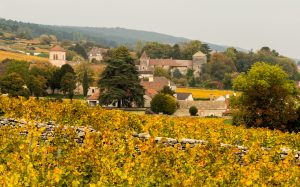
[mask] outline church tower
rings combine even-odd
[[[55,46],[50,50],[49,55],[49,60],[51,64],[55,66],[60,67],[65,64],[66,64],[66,51],[61,47],[57,45]]]
[[[207,56],[203,53],[200,51],[198,52],[193,55],[192,66],[192,67],[194,71],[194,75],[197,77],[199,77],[201,72],[202,65],[207,63]]]
[[[140,64],[139,71],[148,71],[149,69],[149,63],[150,59],[147,55],[145,51],[144,51],[140,59]]]

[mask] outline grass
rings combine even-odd
[[[68,99],[68,97],[60,94],[52,94],[54,95],[50,94],[45,98],[54,99]],[[76,100],[84,100],[87,98],[82,95],[74,95],[73,99]]]
[[[226,96],[224,95],[230,94],[228,95],[233,95],[234,91],[230,90],[212,90],[208,89],[194,88],[178,88],[177,87],[176,92],[181,93],[192,93],[196,101],[197,99],[202,100],[209,99],[211,95],[215,97]]]
[[[30,56],[25,54],[9,52],[7,51],[1,51],[0,49],[0,61],[3,61],[5,59],[12,59],[25,61],[36,62],[49,62],[47,58],[45,58],[34,56]]]

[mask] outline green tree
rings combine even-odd
[[[53,95],[56,89],[60,89],[61,88],[60,84],[61,80],[61,73],[60,69],[55,69],[57,70],[54,70],[49,81],[49,85],[52,91],[52,93]]]
[[[191,116],[196,116],[198,112],[198,111],[197,107],[193,106],[192,105],[189,109],[189,112]]]
[[[143,107],[144,103],[144,95],[145,89],[140,85],[140,81],[139,79],[137,70],[136,70],[134,61],[131,56],[127,48],[122,46],[115,49],[111,50],[109,57],[106,58],[107,67],[101,75],[99,85],[101,92],[100,99],[100,104],[104,105],[117,104],[117,107],[132,107],[134,103],[137,107]]]
[[[156,67],[154,71],[154,76],[157,77],[167,77],[165,78],[170,79],[170,73],[168,71],[161,67]]]
[[[168,86],[164,86],[162,90],[158,92],[160,93],[172,96],[176,93]]]
[[[67,73],[62,77],[61,81],[60,85],[61,83],[61,89],[65,95],[67,94],[69,98],[70,99],[72,100],[74,95],[74,91],[76,88],[76,79],[75,75],[69,72]]]
[[[267,127],[273,129],[279,129],[283,130],[288,128],[288,122],[297,118],[296,109],[297,91],[294,82],[288,79],[288,74],[281,69],[278,65],[271,65],[260,62],[254,64],[248,73],[239,75],[234,81],[233,88],[242,92],[242,96],[237,99],[236,106],[238,110],[234,117],[234,124],[244,124],[249,127],[253,126],[256,127]]]
[[[181,52],[180,48],[178,44],[175,44],[173,47],[172,51],[172,55],[171,55],[173,59],[181,59]]]
[[[143,53],[145,51],[150,58],[155,59],[162,59],[171,58],[172,56],[173,49],[171,45],[167,44],[161,44],[157,42],[149,42],[145,44],[142,50]]]
[[[69,48],[69,50],[74,51],[78,54],[82,56],[84,59],[88,59],[88,56],[85,48],[80,44],[76,44],[76,45]]]
[[[83,92],[84,96],[87,96],[88,91],[90,83],[91,83],[91,78],[89,76],[87,71],[85,71],[83,77],[82,84],[83,88]]]
[[[170,115],[174,114],[177,108],[177,106],[175,98],[167,94],[160,93],[156,95],[155,95],[151,102],[151,110],[156,113],[161,113],[165,114]]]
[[[30,75],[29,77],[29,81],[27,85],[28,88],[32,96],[33,94],[37,99],[45,93],[47,88],[47,81],[45,77],[38,75],[34,76],[36,75]]]
[[[193,55],[199,51],[201,51],[202,43],[200,41],[196,40],[192,41],[191,41],[187,43],[183,44],[181,52],[182,56],[183,59],[192,60],[193,56]]]
[[[29,95],[28,89],[25,88],[25,82],[22,77],[22,76],[14,72],[9,74],[8,74],[0,78],[0,85],[1,93],[5,93],[9,95],[9,96],[16,97],[21,96],[28,97]]]
[[[183,76],[181,72],[179,71],[181,70],[175,69],[173,73],[173,77],[177,79],[184,77]]]

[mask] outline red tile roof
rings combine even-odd
[[[54,47],[49,50],[52,51],[56,51],[65,52],[65,50],[61,47],[59,45],[55,45]]]
[[[153,97],[155,95],[165,87],[163,86],[169,86],[169,80],[167,78],[163,77],[154,77],[152,82],[146,81],[141,81],[141,85],[145,88],[146,92],[147,95],[151,97]]]

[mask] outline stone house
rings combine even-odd
[[[103,60],[105,52],[106,54],[108,50],[108,49],[93,47],[89,53],[88,54],[89,61],[92,62],[94,60],[99,61],[99,62]]]
[[[150,107],[150,103],[153,97],[160,91],[165,87],[163,86],[169,86],[174,92],[176,89],[176,85],[166,78],[164,77],[154,77],[147,80],[143,80],[141,81],[141,85],[144,87],[145,91],[145,96],[144,94],[145,102],[145,108]]]
[[[93,93],[90,97],[87,98],[87,102],[89,106],[93,107],[97,107],[95,106],[99,105],[100,90],[98,89],[97,91]]]
[[[54,47],[50,49],[49,54],[49,62],[53,65],[57,67],[60,67],[67,63],[66,58],[66,52],[63,48],[58,45],[54,46]]]
[[[193,55],[193,60],[187,60],[167,59],[151,59],[146,53],[146,52],[143,53],[140,59],[136,64],[138,71],[150,71],[154,72],[155,68],[159,67],[169,71],[172,73],[177,69],[183,74],[186,74],[188,70],[189,69],[193,70],[195,76],[200,76],[201,68],[203,64],[207,63],[207,56],[200,51]]]

